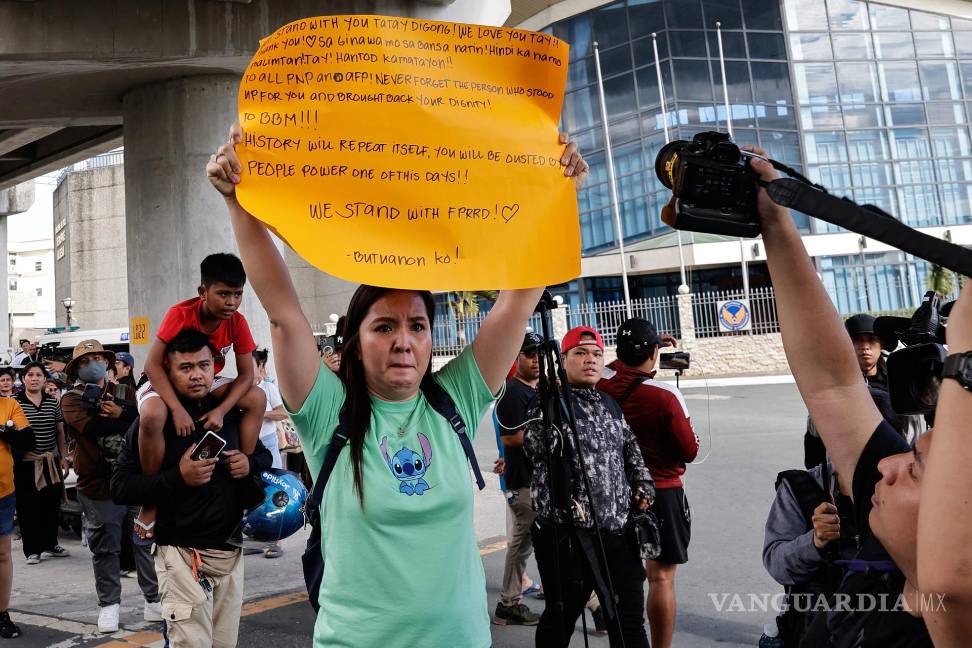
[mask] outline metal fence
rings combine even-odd
[[[476,315],[457,318],[452,316],[444,317],[438,317],[433,326],[433,355],[440,357],[450,357],[458,355],[463,348],[474,340],[486,316],[486,312],[482,312]],[[541,322],[539,314],[534,314],[527,324],[533,331],[541,332]]]
[[[74,172],[93,169],[120,165],[124,163],[124,150],[119,150],[101,154],[73,164],[60,170],[55,180],[55,187],[59,186],[62,181],[69,173]]]
[[[754,288],[749,293],[750,311],[752,325],[750,330],[731,333],[726,333],[720,326],[718,316],[718,302],[745,298],[743,291],[718,291],[693,294],[693,310],[696,338],[717,337],[723,335],[754,335],[779,332],[779,324],[777,315],[774,288]]]
[[[580,326],[590,326],[600,331],[606,346],[615,346],[616,330],[628,317],[624,301],[581,304],[567,308],[567,322],[569,328]],[[679,338],[681,335],[677,296],[664,296],[655,298],[635,299],[631,301],[632,316],[646,319],[655,325],[659,333],[667,333]]]
[[[594,327],[602,334],[606,346],[615,346],[617,328],[627,317],[624,301],[592,303],[563,307],[568,328],[582,325]],[[487,314],[485,310],[477,315],[458,318],[451,315],[437,317],[433,327],[433,355],[437,357],[453,357],[474,340]],[[659,332],[682,338],[677,295],[631,300],[632,316],[646,319],[654,323]],[[719,302],[744,297],[742,291],[718,291],[691,295],[695,334],[699,339],[733,334],[722,331],[719,325],[717,307]],[[733,333],[737,335],[754,335],[779,332],[779,327],[773,288],[757,288],[751,290],[749,295],[752,324],[751,330]],[[540,316],[534,313],[527,325],[538,333],[542,331]],[[316,334],[321,336],[333,329],[333,324],[320,324],[314,327]]]

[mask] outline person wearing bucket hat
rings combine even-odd
[[[106,379],[108,366],[113,366],[115,354],[105,349],[96,339],[82,340],[74,349],[71,360],[64,369],[72,386],[61,398],[60,407],[66,431],[76,442],[75,463],[78,497],[85,515],[87,536],[91,552],[99,610],[98,628],[101,633],[117,632],[122,591],[120,576],[120,559],[122,532],[128,520],[133,520],[137,509],[112,502],[109,487],[111,466],[124,445],[124,435],[138,415],[134,407],[113,400],[115,385]],[[161,621],[158,586],[153,559],[147,547],[135,547],[135,560],[144,601],[143,615],[146,621]]]

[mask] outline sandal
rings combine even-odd
[[[521,592],[521,596],[525,597],[531,595],[535,598],[540,600],[544,600],[544,594],[542,585],[536,581],[532,580],[530,586],[525,589]]]

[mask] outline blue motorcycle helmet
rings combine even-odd
[[[242,531],[245,536],[261,542],[272,542],[284,539],[296,533],[305,524],[305,508],[309,493],[296,473],[272,468],[261,471],[259,476],[264,485],[265,498],[262,504],[252,510],[243,518]]]

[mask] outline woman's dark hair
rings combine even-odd
[[[16,381],[16,372],[14,368],[7,366],[5,367],[0,367],[0,376],[5,375],[9,375],[12,380]]]
[[[347,410],[349,440],[355,489],[362,507],[364,506],[363,485],[361,471],[364,441],[371,418],[371,403],[363,363],[360,356],[360,328],[371,306],[381,298],[395,289],[364,285],[360,285],[352,296],[345,316],[343,353],[338,374],[346,388],[346,396],[344,406]],[[428,315],[430,330],[434,322],[435,304],[431,292],[427,291],[413,291],[423,300]],[[422,381],[423,386],[432,380],[431,359]]]
[[[33,361],[23,366],[20,371],[20,375],[22,382],[29,370],[33,368],[39,368],[42,372],[45,378],[45,380],[50,379],[50,375],[47,369],[43,363],[37,361]]]

